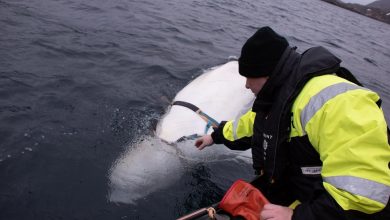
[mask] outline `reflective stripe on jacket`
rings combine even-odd
[[[242,138],[247,137],[251,137],[253,134],[253,126],[256,113],[249,110],[249,111],[233,120],[226,122],[225,127],[224,125],[223,130],[224,138],[230,141],[235,141]]]

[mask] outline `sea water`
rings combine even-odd
[[[323,45],[343,60],[342,65],[350,69],[365,86],[378,92],[383,100],[383,109],[388,120],[390,115],[390,32],[389,25],[337,7],[318,0],[275,1],[223,0],[204,1],[192,0],[185,1],[173,0],[114,0],[110,1],[64,0],[0,0],[0,219],[173,219],[189,211],[218,201],[233,181],[238,178],[249,178],[252,173],[251,166],[243,161],[224,157],[220,158],[196,157],[192,160],[180,158],[176,153],[163,154],[160,158],[166,160],[160,172],[156,171],[162,181],[154,183],[157,190],[148,194],[150,188],[138,188],[136,199],[129,201],[125,194],[118,193],[125,199],[113,200],[110,178],[114,167],[121,162],[128,163],[131,169],[141,169],[149,166],[159,159],[144,160],[140,157],[130,161],[121,160],[127,153],[146,143],[147,147],[139,155],[147,155],[148,151],[153,151],[152,144],[167,149],[171,149],[153,138],[155,125],[177,92],[193,79],[208,69],[226,63],[230,57],[239,57],[242,44],[260,27],[268,25],[286,37],[292,46],[297,46],[299,53],[312,46]],[[141,180],[150,183],[151,176],[140,176]],[[184,147],[187,151],[193,143],[187,142]],[[137,165],[131,165],[133,161],[138,161]]]

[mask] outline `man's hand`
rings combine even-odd
[[[292,209],[287,207],[271,204],[266,204],[260,214],[261,220],[290,220],[292,219],[293,211]]]
[[[203,150],[204,148],[213,144],[214,144],[214,142],[211,136],[212,135],[205,135],[196,140],[195,145],[199,150]]]

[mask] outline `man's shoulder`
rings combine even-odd
[[[334,74],[327,74],[325,75],[317,76],[312,78],[306,82],[302,89],[297,97],[297,99],[302,98],[306,99],[310,99],[313,95],[314,96],[324,89],[332,85],[340,83],[352,83]]]

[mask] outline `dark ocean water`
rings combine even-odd
[[[116,159],[141,136],[152,135],[157,122],[177,92],[195,77],[201,74],[204,70],[227,62],[230,56],[239,56],[241,46],[260,26],[268,25],[287,37],[291,44],[297,46],[300,52],[312,46],[323,45],[343,59],[343,65],[350,69],[367,87],[376,91],[381,95],[386,118],[390,119],[390,26],[318,0],[275,1],[225,0],[202,1],[156,0],[94,0],[0,0],[0,219],[172,219],[193,209],[219,200],[231,182],[227,181],[221,183],[212,178],[212,171],[233,179],[241,177],[239,164],[221,162],[213,165],[201,163],[187,172],[181,180],[169,187],[158,191],[133,204],[114,203],[109,201],[109,171]],[[247,165],[242,173],[247,176],[251,169]]]

